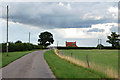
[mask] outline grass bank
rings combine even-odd
[[[10,55],[8,56],[6,56],[6,53],[0,53],[0,60],[3,60],[1,61],[0,62],[0,68],[3,67],[7,66],[8,64],[14,61],[23,56],[32,52],[33,51],[24,51],[20,52],[11,52],[7,53]]]
[[[80,66],[78,66],[74,64],[70,63],[70,62],[60,58],[56,55],[54,54],[54,50],[50,50],[52,51],[47,51],[44,55],[44,57],[46,60],[52,71],[56,77],[57,78],[99,78],[104,77],[102,78],[106,77],[104,75],[91,70]]]

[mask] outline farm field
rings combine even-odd
[[[33,51],[22,51],[20,52],[11,52],[7,53],[10,55],[8,56],[6,56],[6,53],[0,53],[0,68],[3,67],[7,66],[8,64],[21,57],[32,52]],[[2,61],[1,62],[1,60],[2,60]]]
[[[105,75],[102,74],[91,70],[80,66],[75,65],[65,60],[58,57],[54,52],[54,50],[50,50],[52,51],[47,51],[44,55],[44,57],[46,60],[49,66],[56,77],[57,78],[79,78],[77,79],[82,78],[92,78],[90,79],[95,78],[102,78],[100,77],[105,78]]]
[[[106,67],[107,68],[108,67],[113,68],[117,73],[118,69],[118,50],[58,50],[63,53],[63,55],[67,56],[71,56],[71,52],[72,53],[72,57],[76,59],[78,59],[84,61],[86,64],[86,55],[88,55],[88,58],[89,62],[95,63],[95,64]]]

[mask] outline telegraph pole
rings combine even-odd
[[[101,47],[98,49],[102,49],[101,48],[102,39],[98,39],[98,45]]]
[[[57,42],[57,48],[58,46],[58,40]]]
[[[98,40],[98,46],[99,44],[99,38]]]
[[[100,39],[100,50],[101,48],[101,47],[102,43],[101,45],[102,39]]]
[[[7,6],[7,39],[6,50],[6,56],[8,56],[8,4]]]
[[[29,33],[29,44],[30,42],[30,31]]]

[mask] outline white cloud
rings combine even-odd
[[[118,17],[118,7],[112,7],[114,6],[110,7],[108,10],[109,12],[113,17],[113,18],[117,19]]]
[[[118,13],[118,7],[111,7],[107,10],[111,13]]]
[[[63,6],[65,5],[61,2],[60,1],[58,5]]]
[[[68,28],[58,29],[54,29],[55,33],[57,33],[57,34],[62,36],[64,38],[76,39],[89,38],[96,38],[103,37],[104,38],[113,31],[110,29],[113,28],[113,30],[118,28],[118,24],[116,23],[105,23],[103,24],[99,24],[93,25],[89,28]],[[93,32],[95,31],[91,32],[87,32],[90,30],[92,30],[93,29],[102,29],[105,31],[102,32],[98,32],[100,31],[97,32]]]
[[[69,2],[67,5],[68,10],[72,9],[71,8],[71,4]]]

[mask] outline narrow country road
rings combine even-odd
[[[5,78],[55,78],[48,65],[44,59],[44,52],[47,50],[38,50],[40,51],[35,51],[31,53],[26,55],[19,59],[11,63],[7,66],[3,68],[2,69],[2,77]]]

